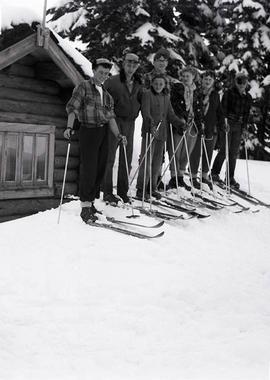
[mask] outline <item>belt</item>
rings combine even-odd
[[[89,128],[99,128],[104,127],[108,124],[106,123],[100,123],[92,124],[88,123],[90,124],[81,124],[82,127]]]

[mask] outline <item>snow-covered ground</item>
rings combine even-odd
[[[14,221],[0,224],[0,380],[176,380],[192,379],[243,380],[268,379],[270,352],[270,260],[269,249],[270,209],[263,209],[258,213],[231,214],[228,210],[215,211],[209,219],[171,222],[164,226],[165,236],[156,240],[146,241],[87,226],[80,221],[78,200],[63,206],[60,224],[57,224],[58,210],[52,210]],[[270,202],[269,163],[252,161],[249,166],[253,193]],[[236,178],[246,187],[245,162],[238,161]],[[100,200],[96,206],[121,217],[128,211],[117,209],[107,210]],[[150,223],[148,218],[142,216],[139,220]],[[136,144],[134,165],[138,155],[138,148]]]

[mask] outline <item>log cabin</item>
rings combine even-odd
[[[58,206],[62,188],[68,141],[64,139],[63,134],[66,125],[67,117],[65,107],[75,85],[88,78],[91,72],[91,65],[88,60],[51,30],[37,25],[26,25],[17,27],[0,35],[0,222],[6,221],[29,215]],[[78,139],[75,135],[71,144],[65,188],[65,195],[76,195],[78,191],[79,151]]]

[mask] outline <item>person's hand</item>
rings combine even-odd
[[[63,134],[66,139],[70,140],[70,139],[74,132],[72,128],[68,127],[69,128],[66,128]]]
[[[230,131],[230,127],[227,121],[225,121],[224,127],[224,131],[227,133],[231,132]]]
[[[242,138],[245,142],[248,138],[249,134],[247,130],[243,130],[242,133]]]
[[[119,143],[124,146],[127,146],[127,140],[126,136],[122,135],[123,134],[119,134],[117,138],[118,138]]]

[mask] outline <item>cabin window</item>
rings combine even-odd
[[[54,151],[54,136],[55,128],[54,126],[12,123],[6,123],[0,122],[0,191],[1,189],[0,199],[6,199],[14,197],[35,197],[53,195],[53,173]]]

